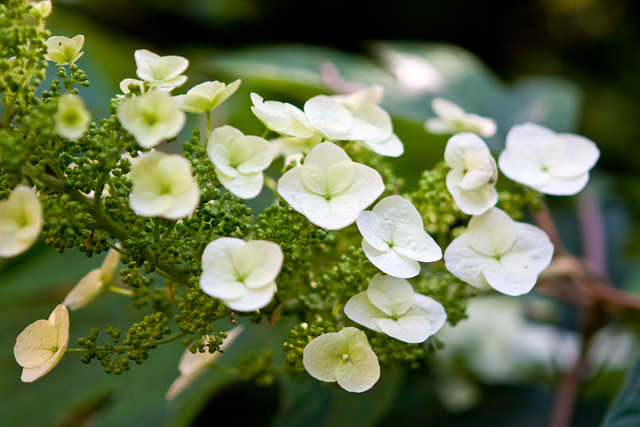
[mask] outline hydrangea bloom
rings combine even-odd
[[[116,250],[110,248],[100,268],[94,269],[81,279],[75,287],[68,293],[63,302],[70,310],[77,310],[87,305],[109,286],[116,268],[119,261],[120,255]]]
[[[553,195],[573,195],[580,191],[586,184],[589,178],[589,171],[596,163],[599,157],[599,150],[593,142],[581,136],[570,134],[558,134],[547,128],[531,123],[527,123],[514,126],[508,132],[506,140],[506,147],[499,157],[499,167],[506,176],[515,181],[523,184],[543,193]]]
[[[432,108],[437,116],[426,121],[425,127],[429,132],[437,134],[453,134],[465,132],[469,132],[477,134],[483,137],[488,138],[495,135],[497,128],[494,120],[476,115],[467,113],[457,105],[452,102],[442,98],[434,98],[431,103]]]
[[[53,36],[47,39],[46,43],[47,45],[47,53],[44,57],[48,60],[54,62],[58,65],[72,64],[82,56],[84,52],[81,52],[84,42],[84,35],[78,35],[70,39],[63,36]]]
[[[329,382],[336,382],[344,389],[350,392],[362,392],[371,388],[378,381],[380,374],[380,369],[377,357],[371,348],[364,332],[352,327],[347,327],[336,333],[328,333],[315,338],[303,349],[303,365],[309,374],[320,381]]]
[[[422,218],[413,204],[400,196],[394,195],[383,199],[375,205],[371,211],[362,211],[357,219],[357,225],[363,237],[362,244],[363,250],[370,261],[383,272],[396,277],[407,278],[416,276],[420,271],[420,265],[418,261],[425,262],[433,262],[442,258],[442,251],[432,238],[425,232]]]
[[[83,136],[87,129],[91,120],[91,115],[86,108],[83,99],[77,95],[69,94],[65,94],[58,100],[57,111],[54,117],[55,125],[55,129],[58,134],[64,138],[71,140],[76,140]]]
[[[540,229],[532,225],[513,221],[508,215],[498,208],[493,208],[481,215],[472,217],[469,222],[467,232],[452,241],[445,251],[444,257],[446,269],[462,280],[477,288],[489,286],[502,293],[513,296],[527,293],[533,288],[541,271],[549,265],[553,254],[553,246],[546,234]]]
[[[19,365],[23,367],[21,378],[22,382],[33,382],[46,374],[57,365],[64,355],[68,345],[69,335],[69,317],[67,308],[61,304],[56,307],[47,320],[38,320],[25,328],[18,336],[14,348],[14,356]]]
[[[346,96],[331,96],[319,95],[308,100],[304,106],[304,112],[289,104],[275,101],[264,102],[262,98],[256,94],[251,94],[254,105],[251,109],[267,128],[284,136],[293,137],[309,138],[314,135],[318,135],[329,141],[357,141],[381,155],[396,157],[403,153],[404,148],[401,142],[393,133],[391,120],[388,114],[374,102],[378,100],[377,92],[368,90]]]
[[[451,168],[446,178],[447,188],[461,211],[469,215],[478,215],[485,212],[496,204],[498,200],[498,196],[495,186],[498,176],[496,163],[484,141],[474,133],[461,133],[450,138],[445,149],[444,159]]]
[[[216,174],[219,180],[231,193],[240,198],[249,199],[257,197],[262,189],[264,180],[263,171],[271,164],[274,155],[271,145],[263,138],[255,136],[246,136],[239,130],[228,125],[217,128],[210,133],[207,144],[207,154],[216,167]]]
[[[123,128],[132,134],[141,147],[150,148],[157,146],[162,139],[176,136],[182,129],[186,121],[186,115],[174,106],[169,95],[165,92],[157,90],[151,90],[143,95],[123,100],[117,111],[117,116]]]
[[[138,215],[148,217],[162,217],[168,219],[175,219],[184,218],[192,214],[199,202],[200,196],[198,184],[193,177],[189,161],[180,155],[170,155],[156,151],[145,153],[134,162],[131,173],[133,184],[129,200],[132,210]]]
[[[0,201],[0,257],[11,257],[22,253],[32,246],[37,239],[42,229],[43,223],[42,209],[39,201],[35,193],[25,185],[19,185],[14,189],[6,200]]]
[[[244,329],[244,326],[236,326],[228,332],[227,336],[220,348],[220,350],[213,353],[206,351],[203,353],[197,352],[192,354],[189,349],[186,349],[181,358],[178,367],[180,375],[170,386],[165,396],[166,400],[172,400],[198,378],[218,358],[222,355]],[[208,340],[205,336],[204,342],[208,345]]]
[[[446,313],[443,306],[431,298],[415,292],[407,280],[377,273],[371,280],[368,289],[353,296],[345,305],[344,312],[350,319],[372,330],[386,334],[396,339],[410,343],[418,343],[423,342],[430,336],[434,334],[444,325],[446,318]]]
[[[258,240],[254,240],[247,242],[237,238],[223,237],[209,243],[204,250],[202,257],[202,274],[200,278],[200,285],[203,292],[213,297],[221,299],[227,306],[233,310],[244,312],[251,312],[265,307],[273,298],[276,288],[275,280],[282,267],[284,256],[281,247],[273,242]]]
[[[304,164],[287,171],[278,182],[278,192],[295,210],[301,213],[317,226],[332,230],[341,229],[353,223],[363,209],[372,203],[384,191],[384,184],[379,173],[368,166],[352,162],[344,150],[332,143],[326,142],[314,147],[306,158]]]
[[[255,116],[269,129],[284,136],[292,137],[311,138],[314,134],[314,130],[311,129],[311,125],[302,111],[293,105],[276,101],[266,101],[256,93],[252,93],[251,98],[253,105],[251,109]]]
[[[207,113],[215,108],[233,94],[240,86],[241,80],[237,80],[227,85],[217,81],[202,83],[192,88],[184,95],[173,96],[173,102],[178,108],[184,111],[197,114],[203,113]]]
[[[169,88],[173,89],[182,85],[187,81],[187,76],[181,75],[188,68],[189,62],[185,57],[171,55],[167,56],[161,56],[144,49],[134,51],[134,55],[137,67],[137,76],[148,83],[153,87]]]

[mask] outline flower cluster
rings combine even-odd
[[[100,360],[107,372],[120,373],[129,369],[129,361],[141,364],[155,346],[179,339],[189,348],[179,364],[181,375],[166,396],[170,400],[216,359],[226,334],[217,320],[238,315],[254,322],[266,317],[273,325],[286,315],[298,321],[285,346],[288,364],[324,382],[336,382],[347,391],[362,392],[373,387],[380,377],[380,366],[400,361],[418,367],[442,325],[463,319],[469,285],[514,296],[529,293],[553,256],[553,244],[539,227],[516,221],[496,207],[498,173],[544,194],[572,195],[583,188],[600,153],[593,142],[577,135],[561,134],[531,123],[516,125],[508,132],[506,146],[497,163],[482,138],[493,137],[497,128],[494,120],[467,113],[449,101],[434,98],[432,105],[438,117],[425,123],[430,132],[451,133],[440,166],[425,172],[416,192],[405,194],[386,157],[402,156],[405,146],[395,134],[389,114],[381,106],[383,88],[376,86],[338,95],[316,95],[301,107],[248,94],[253,114],[271,131],[279,134],[276,140],[246,134],[228,124],[212,129],[211,113],[239,89],[240,79],[229,84],[213,81],[198,84],[179,96],[171,93],[187,82],[188,59],[177,55],[161,56],[145,49],[135,51],[136,76],[120,83],[122,94],[111,100],[112,115],[95,124],[73,85],[89,85],[77,62],[82,59],[83,35],[70,38],[51,36],[39,56],[60,66],[59,77],[39,99],[35,94],[36,84],[23,86],[32,92],[25,98],[3,96],[8,118],[0,145],[4,181],[0,186],[0,257],[16,256],[27,250],[43,232],[45,242],[60,251],[75,246],[88,255],[108,252],[101,266],[84,276],[48,318],[31,324],[18,337],[14,351],[25,381],[35,381],[55,366],[68,349],[69,311],[79,309],[107,290],[131,296],[134,306],[150,306],[155,311],[131,326],[122,340],[119,329],[106,328],[109,340],[99,345],[95,328],[69,352],[82,353],[81,361]],[[195,129],[181,153],[167,154],[165,148],[185,127],[186,113],[206,115],[206,130]],[[237,368],[245,378],[270,378],[270,355],[247,356]],[[275,193],[274,203],[255,218],[244,200],[273,195],[262,191],[265,185]],[[27,9],[39,22],[50,13],[50,2],[41,2]],[[271,165],[277,155],[288,157],[280,177]],[[113,286],[118,268],[124,286]],[[14,74],[33,75],[18,67]],[[225,346],[240,332],[231,332]]]

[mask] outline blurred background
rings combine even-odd
[[[448,137],[427,134],[422,123],[433,114],[429,101],[438,95],[453,100],[468,111],[497,119],[499,133],[488,142],[495,155],[501,150],[510,125],[531,120],[559,132],[578,132],[597,143],[602,155],[586,190],[577,197],[548,199],[565,245],[575,255],[593,256],[600,269],[620,288],[640,293],[640,158],[637,146],[640,142],[640,3],[630,0],[419,1],[373,2],[262,0],[137,0],[54,0],[54,11],[46,24],[55,36],[85,34],[85,54],[79,62],[93,84],[81,92],[96,120],[108,114],[108,99],[119,93],[118,82],[135,74],[134,50],[144,48],[163,55],[176,54],[190,58],[189,81],[176,95],[205,80],[244,80],[240,90],[213,114],[217,124],[229,124],[259,136],[264,128],[250,113],[249,92],[299,105],[315,94],[348,91],[361,86],[380,84],[386,89],[382,105],[394,118],[394,130],[406,145],[406,155],[392,162],[406,180],[406,192],[414,188],[420,173],[440,161]],[[177,364],[184,347],[167,344],[151,353],[150,360],[119,377],[105,375],[98,364],[83,365],[70,354],[49,374],[34,384],[19,383],[20,369],[10,352],[19,332],[35,319],[44,318],[84,274],[102,262],[71,251],[61,256],[42,244],[17,259],[0,261],[0,308],[4,319],[0,360],[0,406],[4,425],[108,426],[115,425],[202,425],[226,422],[265,425],[444,425],[545,426],[552,411],[554,392],[563,374],[570,369],[579,351],[579,312],[542,296],[483,298],[471,303],[470,320],[438,335],[447,347],[417,372],[385,371],[377,387],[362,395],[349,394],[309,379],[300,382],[279,375],[261,383],[241,382],[221,369],[208,371],[173,401],[165,402],[166,389],[178,375]],[[637,324],[616,319],[600,330],[591,351],[574,418],[574,426],[599,426],[639,352]],[[121,295],[107,295],[89,309],[72,313],[71,337],[85,336],[92,326],[125,328],[145,315],[122,303]],[[220,366],[233,365],[234,357],[257,348],[272,349],[276,367],[283,357],[280,347],[292,325],[281,321],[274,329],[264,325],[247,329],[220,359]],[[585,228],[580,222],[586,209],[595,210],[605,230],[600,254],[584,252]],[[179,140],[189,137],[189,129],[198,125],[192,116]],[[266,195],[252,203],[258,209],[270,201]]]

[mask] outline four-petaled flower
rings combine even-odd
[[[442,98],[434,98],[431,103],[432,108],[438,117],[425,121],[425,127],[429,132],[437,134],[453,134],[467,132],[475,133],[485,138],[495,135],[497,128],[494,120],[476,115],[467,113],[457,105],[452,102]]]
[[[249,312],[261,309],[271,302],[276,290],[275,280],[281,270],[284,258],[282,250],[278,244],[269,241],[257,240],[246,242],[238,238],[222,237],[209,243],[204,250],[202,257],[202,273],[200,279],[200,287],[205,294],[222,300],[227,306],[233,310],[244,312]]]
[[[216,174],[221,184],[237,197],[248,199],[256,198],[262,189],[264,180],[263,172],[271,164],[274,155],[271,145],[263,138],[255,136],[246,136],[236,128],[227,125],[215,129],[210,133],[207,144],[207,154],[216,167]]]
[[[429,297],[415,292],[407,280],[390,276],[386,276],[378,273],[371,279],[367,290],[354,295],[345,305],[344,312],[351,320],[377,332],[384,333],[396,339],[410,343],[418,343],[423,342],[430,336],[436,333],[444,324],[446,320],[446,312],[441,304]]]
[[[84,35],[78,35],[70,39],[63,36],[53,36],[47,39],[46,43],[47,45],[47,53],[44,57],[48,60],[54,62],[58,65],[72,64],[82,56],[84,52],[80,52],[84,43]]]
[[[515,222],[504,212],[496,207],[481,215],[472,217],[468,225],[467,232],[453,240],[445,251],[444,258],[446,269],[462,280],[477,288],[489,286],[504,294],[515,296],[528,293],[534,286],[541,271],[549,265],[553,254],[553,246],[548,237],[541,229],[530,224]]]
[[[86,108],[83,99],[77,95],[69,94],[65,94],[58,100],[57,111],[54,117],[55,125],[55,129],[58,134],[64,138],[71,140],[76,140],[83,136],[87,129],[91,120],[91,115]]]
[[[6,200],[0,201],[0,257],[12,257],[22,253],[32,246],[37,239],[42,229],[43,223],[43,217],[41,205],[35,193],[25,185],[19,185],[14,189]]]
[[[241,80],[237,80],[227,85],[218,81],[206,82],[193,87],[184,95],[178,95],[173,97],[173,101],[176,106],[183,111],[197,114],[210,112],[234,93],[240,85]]]
[[[14,349],[14,356],[19,365],[23,367],[21,378],[22,382],[33,382],[46,374],[57,365],[64,355],[68,345],[69,335],[69,317],[67,308],[61,304],[56,307],[47,320],[38,320],[28,326],[18,335]]]
[[[141,79],[147,82],[153,87],[157,87],[171,89],[181,86],[187,81],[187,76],[181,75],[189,67],[189,61],[184,57],[172,55],[166,56],[161,56],[144,49],[134,51],[134,55],[137,67],[137,76]]]
[[[432,238],[425,232],[422,218],[413,204],[400,196],[394,195],[383,199],[375,205],[371,211],[362,211],[357,219],[357,225],[363,237],[362,244],[363,250],[370,261],[383,272],[396,277],[407,278],[416,276],[420,271],[420,262],[433,262],[442,258],[442,251]]]
[[[596,163],[600,154],[596,145],[591,141],[581,136],[572,134],[558,134],[547,128],[531,123],[527,123],[514,126],[508,132],[506,140],[506,148],[500,155],[498,163],[501,171],[510,179],[528,186],[542,193],[553,195],[572,195],[578,193],[586,184],[589,178],[589,171]]]
[[[136,214],[146,217],[162,217],[168,219],[178,219],[190,216],[199,204],[200,194],[198,185],[192,175],[191,165],[188,160],[180,155],[170,155],[156,151],[143,153],[134,163],[131,172],[132,187],[129,200],[130,207]]]
[[[332,143],[326,142],[314,147],[305,159],[304,164],[287,171],[278,182],[278,193],[297,211],[301,213],[317,226],[332,230],[341,229],[353,223],[363,209],[370,205],[384,190],[384,185],[380,174],[375,170],[369,167],[352,161],[343,149]]]
[[[336,382],[345,390],[351,392],[362,392],[371,388],[378,381],[380,374],[380,368],[376,354],[372,350],[364,332],[352,327],[348,327],[337,332],[324,334],[313,339],[303,350],[303,365],[309,374],[320,381],[329,382]]]
[[[480,215],[497,204],[498,195],[495,189],[498,173],[496,163],[484,141],[474,133],[463,133],[452,136],[446,145],[444,157],[445,161],[451,168],[446,178],[447,188],[461,211],[469,215]]]
[[[309,138],[314,136],[314,130],[311,129],[311,125],[302,111],[293,105],[276,101],[266,101],[256,93],[251,93],[251,98],[253,105],[250,109],[258,119],[269,129],[284,136],[291,137]]]
[[[68,293],[63,302],[70,310],[77,310],[87,305],[107,288],[111,281],[120,258],[119,252],[110,248],[100,268],[93,269],[79,281],[77,285]]]
[[[132,134],[141,147],[150,148],[157,146],[162,139],[176,136],[182,129],[186,121],[185,113],[177,109],[171,101],[170,95],[165,92],[157,90],[151,90],[143,95],[135,97],[124,99],[117,110],[117,116],[123,128]]]

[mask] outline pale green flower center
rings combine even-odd
[[[342,355],[342,360],[343,362],[347,362],[349,359],[349,355],[346,353]]]

